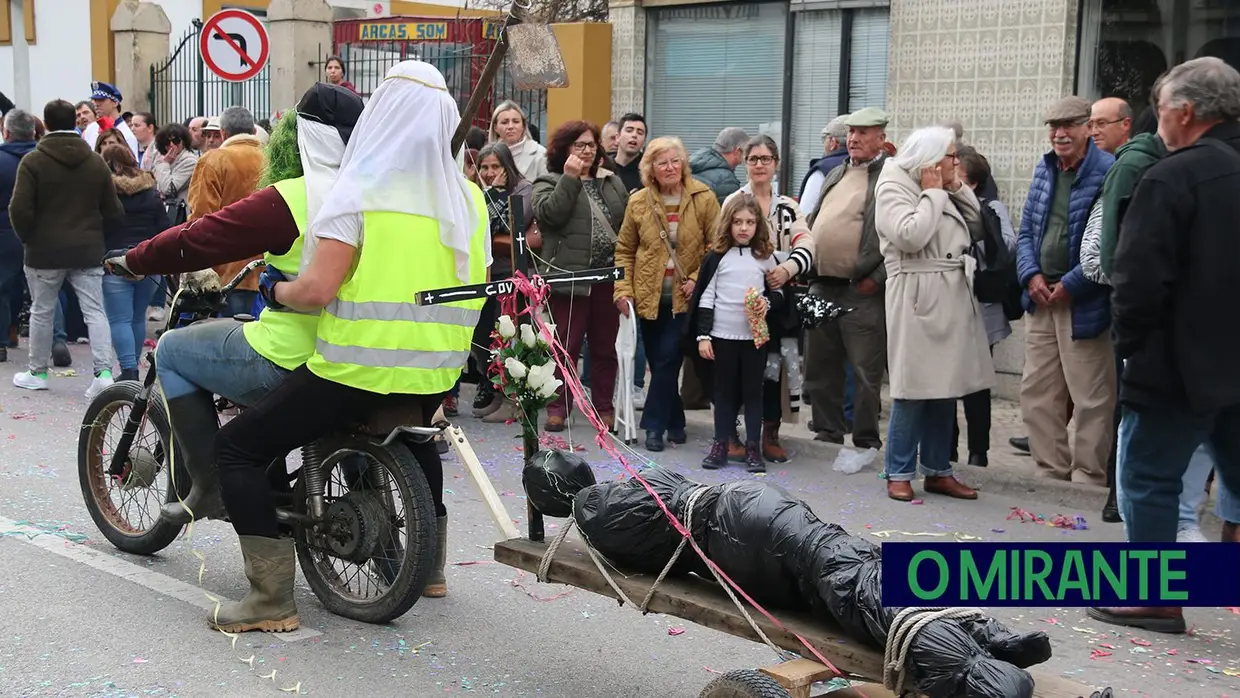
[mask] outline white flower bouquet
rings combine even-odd
[[[518,327],[509,315],[499,317],[496,327],[500,346],[493,350],[494,364],[497,368],[491,378],[493,384],[505,397],[513,402],[520,411],[524,436],[537,442],[537,425],[538,413],[552,401],[562,385],[562,381],[555,377],[555,366],[548,343],[536,331],[532,324],[525,323]],[[549,331],[554,332],[554,325],[546,324]]]

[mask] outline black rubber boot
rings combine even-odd
[[[434,598],[441,598],[447,596],[446,577],[445,573],[447,550],[448,518],[445,516],[437,517],[437,540],[438,544],[435,565],[423,593],[423,597]]]
[[[217,413],[211,394],[201,391],[168,400],[167,405],[178,455],[185,460],[184,469],[191,478],[192,488],[184,500],[161,506],[161,518],[176,524],[187,524],[193,519],[203,519],[223,516],[224,509],[220,495],[218,471],[214,462],[214,441],[219,428]]]

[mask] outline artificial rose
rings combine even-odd
[[[521,342],[528,348],[535,348],[539,341],[532,326],[528,324],[524,324],[520,326]]]
[[[554,374],[555,366],[553,362],[548,363],[531,367],[526,378],[526,384],[532,390],[537,392],[544,385],[549,381],[554,379]]]
[[[517,332],[516,327],[511,317],[503,314],[498,320],[497,325],[500,336],[506,340],[513,338]]]
[[[519,380],[526,377],[531,371],[527,366],[517,359],[509,356],[504,362],[504,366],[510,378],[515,380]]]
[[[552,377],[542,385],[537,394],[542,398],[553,398],[563,384],[560,379]]]

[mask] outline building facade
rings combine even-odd
[[[775,0],[771,2],[686,2],[682,0],[614,0],[610,10],[613,27],[613,115],[633,111],[646,114],[652,135],[679,135],[691,151],[709,146],[720,129],[733,125],[775,137],[782,150],[781,192],[796,196],[810,160],[821,155],[820,130],[833,116],[869,106],[883,107],[892,115],[889,137],[897,143],[914,128],[956,118],[966,127],[965,140],[989,158],[1004,201],[1019,218],[1036,159],[1050,147],[1041,116],[1047,104],[1064,95],[1126,97],[1137,113],[1146,108],[1153,79],[1175,64],[1204,55],[1218,56],[1240,68],[1240,0]],[[1019,331],[997,351],[1001,393],[1013,397],[1023,361],[1023,340]]]

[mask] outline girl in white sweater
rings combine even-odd
[[[762,395],[767,349],[756,346],[745,304],[746,296],[750,289],[765,292],[766,274],[776,266],[769,227],[757,203],[751,195],[733,196],[722,209],[715,244],[703,262],[699,274],[699,283],[705,285],[696,306],[698,352],[703,359],[713,361],[715,441],[702,467],[713,469],[726,465],[728,446],[740,407],[744,404],[746,436],[746,468],[751,472],[765,472],[765,467],[759,443],[762,424]]]

